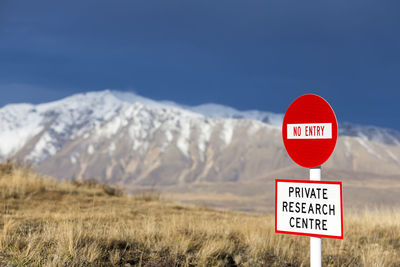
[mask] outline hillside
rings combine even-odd
[[[144,194],[129,197],[121,195],[119,190],[92,182],[78,183],[58,182],[47,177],[43,177],[28,170],[7,164],[1,164],[0,172],[0,266],[132,266],[262,266],[300,266],[308,264],[309,238],[274,234],[274,215],[255,215],[235,212],[219,211],[205,207],[181,205],[164,199],[158,195]],[[384,210],[355,213],[348,210],[345,214],[344,240],[323,240],[323,258],[324,266],[400,266],[400,212]]]
[[[259,111],[239,111],[232,108],[215,104],[206,104],[194,107],[185,106],[170,102],[156,101],[133,94],[106,90],[74,95],[58,101],[36,105],[26,104],[8,105],[0,109],[0,161],[9,158],[28,163],[39,173],[56,177],[62,180],[84,181],[94,179],[102,183],[121,186],[129,192],[156,189],[175,200],[191,204],[202,204],[218,208],[255,212],[271,212],[273,208],[273,181],[278,178],[293,178],[308,179],[307,170],[295,166],[284,149],[281,134],[282,114]],[[393,130],[340,122],[338,143],[332,156],[322,168],[322,180],[340,180],[344,182],[344,201],[348,207],[391,207],[400,201],[400,132]]]

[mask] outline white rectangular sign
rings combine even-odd
[[[301,124],[287,124],[287,139],[332,139],[332,123],[303,123]]]
[[[342,183],[334,181],[283,180],[282,180],[277,178],[275,186],[275,232],[279,233],[303,235],[309,236],[334,238],[343,239],[343,218],[342,195]]]

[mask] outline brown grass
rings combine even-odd
[[[274,234],[274,215],[255,215],[231,212],[217,211],[203,207],[183,206],[175,203],[162,201],[159,195],[151,196],[147,194],[133,197],[123,196],[119,192],[95,183],[58,183],[48,178],[43,178],[29,170],[18,168],[2,172],[0,167],[0,259],[0,267],[8,264],[21,266],[164,266],[307,266],[309,261],[309,238],[304,237]],[[400,266],[400,214],[397,212],[376,210],[355,214],[346,213],[345,218],[345,240],[323,240],[323,262],[325,266]]]

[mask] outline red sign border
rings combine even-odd
[[[325,181],[303,180],[281,179],[275,179],[275,233],[288,234],[289,234],[314,237],[329,238],[339,239],[343,239],[343,199],[342,186],[342,182],[340,181]],[[323,235],[313,234],[298,232],[285,231],[277,230],[277,188],[278,182],[282,182],[303,183],[325,184],[339,184],[340,186],[340,195],[341,215],[341,236]]]

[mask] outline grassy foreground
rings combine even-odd
[[[253,215],[241,213],[217,211],[203,207],[185,206],[160,200],[158,196],[148,195],[127,197],[121,195],[118,190],[93,183],[58,183],[48,178],[43,178],[28,170],[3,164],[0,169],[0,266],[164,266],[307,266],[309,262],[309,238],[277,234],[274,233],[274,215]],[[371,211],[356,215],[347,213],[345,217],[345,240],[323,240],[323,266],[400,266],[400,213],[392,211]]]

